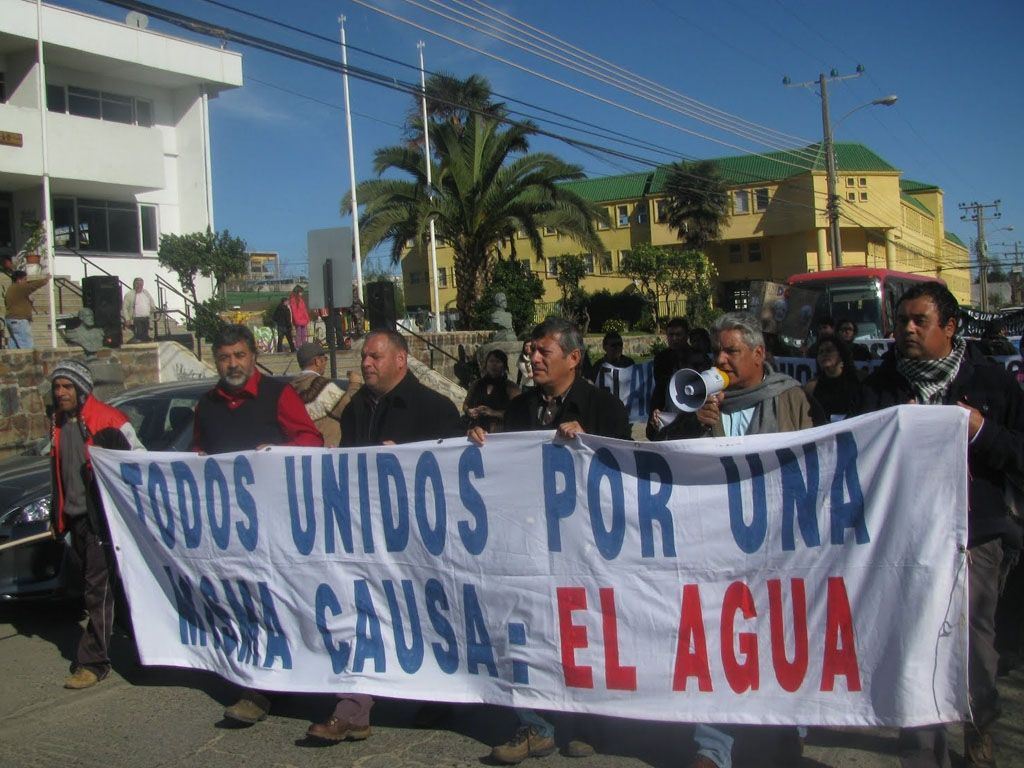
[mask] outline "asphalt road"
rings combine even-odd
[[[77,638],[76,618],[81,614],[75,605],[0,605],[0,767],[45,768],[56,766],[156,768],[166,766],[210,766],[214,768],[353,766],[376,768],[427,766],[466,768],[487,765],[490,747],[510,736],[515,724],[509,711],[481,706],[458,706],[432,728],[416,728],[417,703],[381,700],[374,709],[373,735],[367,741],[326,746],[306,740],[305,731],[311,720],[324,718],[334,705],[330,696],[277,696],[270,718],[250,728],[234,728],[220,719],[223,707],[234,700],[234,688],[211,674],[164,668],[141,668],[135,664],[130,642],[115,636],[113,674],[99,685],[84,691],[67,691],[61,688]],[[685,768],[693,749],[688,727],[610,719],[592,719],[579,725],[600,753],[592,758],[574,759],[558,754],[523,764],[540,768],[620,766]],[[867,768],[897,765],[894,731],[885,729],[813,729],[810,733],[801,765]],[[1005,713],[995,730],[1000,768],[1024,766],[1024,672],[1001,679]],[[755,730],[742,737],[746,744],[735,765],[763,767],[768,736]]]

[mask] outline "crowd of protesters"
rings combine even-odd
[[[654,393],[646,430],[649,440],[701,439],[799,431],[838,419],[906,403],[955,405],[969,412],[968,683],[973,719],[965,728],[964,755],[968,766],[994,766],[991,727],[1001,713],[995,678],[1021,662],[1021,604],[1024,576],[1015,565],[1021,546],[1021,528],[1013,500],[1016,478],[1024,478],[1024,391],[1016,379],[986,357],[1006,350],[997,327],[985,341],[969,345],[957,332],[959,309],[953,295],[940,283],[924,283],[907,290],[897,306],[893,344],[871,371],[857,369],[872,353],[857,342],[857,324],[846,318],[820,324],[811,349],[818,373],[804,385],[777,369],[757,319],[743,312],[724,313],[705,331],[677,317],[666,324],[666,346],[653,360]],[[586,349],[580,329],[567,320],[552,317],[535,327],[523,346],[511,381],[508,353],[495,347],[484,357],[481,378],[470,387],[461,415],[451,401],[420,382],[410,369],[405,337],[393,330],[371,331],[362,346],[360,374],[350,373],[347,390],[325,378],[327,351],[318,343],[304,340],[310,314],[299,287],[274,311],[274,322],[297,356],[302,372],[291,383],[260,375],[255,340],[248,327],[224,327],[212,346],[219,380],[196,406],[193,445],[197,452],[213,454],[277,445],[358,447],[462,436],[486,450],[488,433],[553,429],[565,440],[584,433],[629,440],[631,433],[624,403],[583,374]],[[88,368],[65,360],[50,374],[55,404],[53,455],[57,510],[81,550],[89,620],[66,688],[87,688],[101,681],[110,669],[106,650],[112,611],[105,575],[111,567],[98,543],[106,534],[92,481],[81,482],[90,444],[111,444],[124,449],[139,447],[124,415],[92,398]],[[560,717],[559,737],[547,713],[517,708],[518,726],[509,740],[494,747],[490,759],[504,765],[547,755],[561,747],[571,757],[594,755],[584,718]],[[309,727],[307,736],[327,743],[369,738],[372,696],[339,691],[332,714]],[[668,393],[673,375],[683,368],[705,371],[713,366],[727,376],[728,388],[710,395],[695,411],[664,416],[673,409]],[[731,768],[734,741],[744,738],[743,728],[702,724],[695,727],[692,768]],[[950,764],[945,728],[903,729],[898,743],[904,766],[941,766]],[[223,715],[248,726],[266,718],[274,702],[266,692],[244,689]],[[800,759],[805,729],[779,728],[768,764],[793,765]],[[609,332],[602,341],[604,356],[590,369],[596,377],[602,369],[632,366],[619,333]]]

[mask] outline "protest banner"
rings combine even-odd
[[[651,401],[654,385],[652,360],[642,363],[621,367],[605,363],[600,366],[595,377],[595,385],[613,393],[621,400],[627,409],[629,421],[633,423],[646,422],[652,406]]]
[[[645,444],[589,437],[562,442],[549,433],[497,434],[479,448],[464,439],[350,450],[282,448],[214,456],[92,450],[143,663],[209,669],[242,685],[271,691],[364,693],[412,699],[487,703],[671,721],[778,724],[911,726],[961,719],[967,715],[965,597],[967,412],[958,407],[903,407],[797,433]]]

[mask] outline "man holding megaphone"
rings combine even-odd
[[[679,370],[670,382],[668,398],[677,415],[674,419],[665,418],[665,413],[654,412],[666,425],[657,433],[657,440],[709,437],[737,436],[794,431],[825,423],[824,413],[818,404],[807,396],[797,380],[774,370],[766,360],[765,344],[759,320],[748,313],[734,312],[720,316],[711,327],[714,368],[701,373],[693,370]],[[733,728],[696,725],[694,736],[698,751],[689,768],[732,768]],[[776,765],[789,765],[798,762],[802,746],[796,729],[779,730]]]

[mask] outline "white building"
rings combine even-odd
[[[0,0],[0,254],[19,252],[43,208],[44,120],[56,257],[53,273],[75,279],[107,271],[129,284],[134,277],[143,277],[151,288],[158,274],[177,288],[176,277],[159,268],[156,252],[161,234],[202,231],[213,225],[208,100],[224,90],[242,86],[242,55],[55,6],[42,5],[43,63],[37,58],[37,6],[33,0]],[[39,73],[45,72],[45,105],[40,104]],[[181,308],[176,298],[168,295],[167,306]],[[211,291],[209,284],[202,286],[206,299]]]

